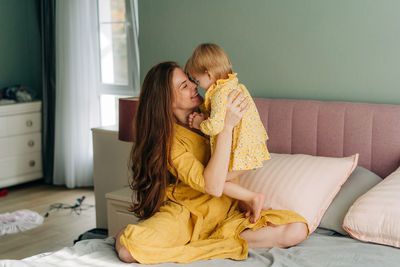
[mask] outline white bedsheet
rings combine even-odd
[[[239,266],[243,267],[272,266],[309,267],[318,266],[358,266],[363,267],[368,266],[391,267],[400,266],[400,249],[380,245],[361,242],[348,237],[333,235],[333,232],[317,229],[306,241],[294,247],[286,249],[275,248],[269,249],[250,249],[248,259],[243,261],[223,260],[214,260],[200,261],[188,264],[187,266],[205,266],[209,267],[220,266]],[[23,267],[33,266],[37,267],[58,266],[64,267],[81,266],[128,266],[119,260],[114,249],[114,238],[109,238],[104,240],[96,239],[80,241],[74,247],[67,247],[55,252],[44,253],[20,260],[4,260],[0,261],[0,266],[13,267]],[[162,267],[175,266],[182,266],[182,264],[164,263],[165,264],[149,265]],[[133,264],[129,266],[139,266],[139,264]]]

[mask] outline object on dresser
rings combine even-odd
[[[20,85],[14,85],[1,89],[0,92],[0,99],[2,100],[6,100],[20,102],[29,102],[33,100],[33,95],[32,90],[27,87]]]
[[[128,98],[120,98],[119,101],[119,140],[129,142],[133,142],[134,140],[134,121],[139,103],[138,98],[134,97],[130,97]]]
[[[33,102],[4,105],[0,106],[0,188],[6,187],[38,179],[43,178],[42,171],[41,136],[41,101],[33,101]]]

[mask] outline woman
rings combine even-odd
[[[294,212],[272,210],[262,211],[260,218],[256,223],[250,223],[248,211],[245,215],[237,208],[237,202],[222,194],[224,182],[235,177],[235,173],[228,173],[233,128],[240,120],[247,109],[247,101],[234,94],[229,95],[224,128],[217,137],[214,152],[211,157],[208,138],[188,127],[188,116],[199,107],[203,100],[197,91],[197,87],[174,62],[164,62],[153,67],[145,77],[140,95],[136,121],[136,144],[132,151],[133,173],[132,189],[137,192],[137,203],[133,205],[132,210],[142,221],[137,225],[129,225],[118,234],[116,240],[116,251],[123,262],[138,262],[148,264],[171,262],[187,263],[198,260],[229,258],[237,260],[247,259],[247,248],[289,247],[299,243],[307,237],[307,223],[302,216]]]

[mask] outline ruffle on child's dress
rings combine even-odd
[[[36,227],[42,224],[44,219],[41,215],[36,212],[30,210],[24,209],[25,210],[20,210],[13,212],[0,214],[0,236],[7,234],[15,233],[28,230]]]

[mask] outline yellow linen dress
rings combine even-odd
[[[231,154],[229,166],[229,171],[236,170],[249,170],[263,166],[263,161],[270,159],[269,153],[265,143],[268,137],[259,115],[255,104],[250,94],[244,85],[238,83],[237,74],[229,74],[228,79],[220,79],[207,90],[205,97],[204,105],[210,116],[200,124],[200,128],[203,133],[210,136],[211,153],[214,150],[216,137],[223,128],[227,105],[227,99],[230,92],[237,88],[242,93],[244,97],[248,96],[249,102],[249,108],[233,131],[233,136]]]
[[[286,210],[267,210],[262,212],[259,220],[253,224],[237,208],[237,201],[226,196],[214,197],[204,192],[204,181],[203,172],[210,156],[209,139],[176,124],[174,142],[171,154],[173,163],[177,171],[179,182],[172,195],[174,185],[170,185],[167,189],[167,202],[152,217],[135,225],[128,225],[120,238],[121,244],[125,246],[136,260],[144,264],[155,264],[169,262],[187,263],[199,260],[216,259],[227,259],[242,260],[247,258],[248,251],[247,242],[239,237],[239,233],[248,228],[255,230],[267,225],[268,222],[277,225],[299,222],[307,223],[305,219],[297,213]]]

